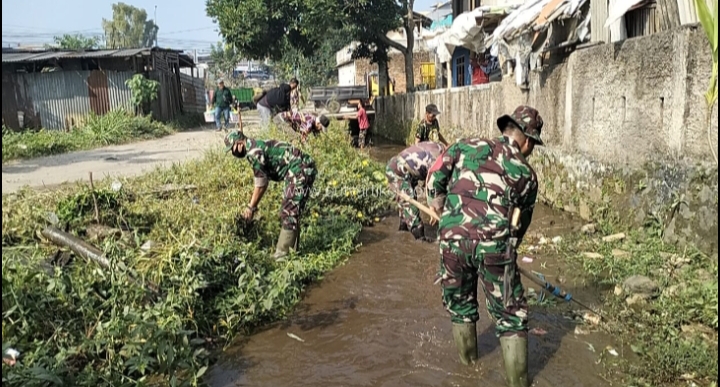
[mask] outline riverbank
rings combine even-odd
[[[3,347],[16,349],[21,355],[15,367],[3,365],[3,382],[10,386],[42,385],[49,380],[58,385],[132,386],[141,384],[165,386],[175,381],[197,384],[212,360],[207,349],[221,346],[237,334],[283,317],[299,300],[303,289],[353,253],[361,227],[375,222],[375,215],[387,211],[389,197],[360,194],[364,192],[381,192],[385,187],[383,166],[359,154],[346,143],[344,131],[336,129],[329,134],[312,140],[306,149],[315,158],[320,172],[315,187],[320,194],[308,202],[307,217],[303,220],[302,252],[278,263],[271,258],[280,226],[277,216],[282,184],[273,184],[260,206],[259,219],[251,226],[235,222],[238,212],[252,193],[252,173],[247,163],[215,150],[202,159],[162,169],[137,178],[99,180],[94,191],[82,186],[66,187],[50,192],[26,190],[3,197]],[[38,231],[53,222],[104,250],[113,268],[104,271],[92,263],[55,255],[56,248],[37,236]],[[161,290],[161,297],[149,302],[142,283],[155,283]],[[97,223],[94,201],[98,203]],[[129,278],[140,278],[139,285]]]

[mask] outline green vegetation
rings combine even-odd
[[[69,131],[53,130],[47,130],[15,132],[3,127],[2,142],[2,157],[3,163],[11,160],[33,158],[95,148],[103,146],[127,143],[133,141],[157,138],[171,134],[176,130],[195,128],[203,124],[202,115],[190,114],[180,117],[169,126],[153,120],[148,116],[136,116],[124,111],[114,111],[102,116],[93,115],[88,116],[80,126]]]
[[[607,328],[625,343],[640,358],[640,362],[628,362],[626,371],[634,378],[630,385],[648,387],[671,385],[679,380],[692,380],[706,387],[718,379],[718,266],[716,261],[691,249],[677,250],[675,246],[663,243],[661,234],[654,225],[644,229],[636,230],[628,234],[625,240],[613,243],[605,243],[587,239],[579,236],[566,240],[562,249],[572,261],[580,263],[591,278],[604,287],[618,287],[614,295],[610,294],[606,300],[606,314],[613,320]],[[655,299],[637,303],[627,302],[628,294],[619,292],[625,280],[634,275],[647,276],[658,284],[661,290]],[[589,251],[600,253],[603,259],[589,259],[581,253]],[[613,229],[613,225],[605,224],[599,228],[608,232]]]
[[[136,74],[125,82],[132,94],[131,102],[141,113],[150,112],[150,103],[157,99],[160,84],[157,81],[146,78],[143,74]]]
[[[122,188],[110,181],[98,182],[94,192],[85,186],[70,187],[56,193],[25,191],[2,199],[3,275],[3,349],[14,348],[22,354],[14,368],[3,364],[3,386],[196,386],[212,360],[212,347],[226,344],[233,336],[284,316],[300,299],[302,289],[353,252],[362,224],[371,224],[375,216],[391,207],[390,198],[362,193],[364,189],[380,191],[385,186],[383,166],[357,153],[347,142],[344,131],[334,127],[327,135],[313,139],[304,147],[315,158],[320,172],[315,185],[317,193],[308,203],[307,215],[302,220],[302,252],[278,263],[271,258],[280,226],[278,215],[283,184],[273,183],[260,206],[259,218],[251,226],[235,220],[254,189],[252,173],[247,162],[218,151],[209,152],[204,159],[155,171],[139,178],[122,181]],[[57,249],[36,235],[47,223],[49,211],[72,232],[102,249],[111,263],[111,271],[77,258],[66,265],[47,263]],[[151,300],[142,285],[130,281],[130,276],[159,286],[161,296]],[[181,190],[160,195],[151,192],[166,184],[197,186],[193,191]],[[96,238],[93,193],[97,202],[100,223],[114,230]]]
[[[713,66],[710,84],[705,96],[706,97],[707,109],[708,141],[712,155],[718,163],[718,157],[716,153],[716,142],[712,138],[712,111],[718,99],[718,5],[718,1],[714,0],[713,9],[710,9],[707,3],[703,0],[695,0],[695,3],[701,24],[708,38],[712,52]]]

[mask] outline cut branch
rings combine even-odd
[[[46,228],[41,232],[42,236],[50,241],[54,244],[60,247],[67,248],[77,255],[87,260],[95,262],[103,268],[109,270],[111,269],[110,263],[105,256],[104,252],[98,248],[68,233],[62,231],[50,226]],[[147,284],[143,285],[137,280],[128,274],[128,277],[133,283],[144,286],[153,293],[157,294],[158,290],[157,286],[153,284]]]

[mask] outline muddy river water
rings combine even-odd
[[[212,387],[310,387],[321,386],[344,387],[505,387],[501,353],[492,322],[481,309],[481,320],[478,324],[478,345],[481,359],[478,365],[469,368],[460,363],[452,339],[450,318],[442,307],[440,287],[433,284],[439,264],[439,245],[415,242],[409,233],[397,233],[398,219],[390,216],[374,227],[365,229],[360,238],[362,246],[345,264],[327,275],[323,281],[309,289],[304,300],[289,319],[246,338],[242,338],[222,355],[222,359],[209,373],[208,381]],[[611,385],[600,376],[604,371],[598,360],[603,349],[613,344],[612,339],[600,333],[576,335],[576,323],[568,317],[575,308],[565,303],[549,307],[531,307],[531,327],[541,332],[530,336],[530,376],[535,380],[534,387],[598,387]],[[584,301],[594,302],[595,292],[574,281],[574,276],[550,254],[537,258],[531,268],[543,272],[549,281],[562,281],[565,287]],[[572,232],[579,224],[573,219],[544,207],[538,207],[532,228],[551,238]],[[386,159],[400,149],[395,147],[379,147],[373,155],[379,159]]]

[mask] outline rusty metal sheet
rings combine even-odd
[[[108,92],[108,82],[104,71],[94,70],[96,71],[91,71],[87,79],[87,85],[89,98],[89,102],[91,111],[98,115],[104,115],[110,111],[110,102]]]

